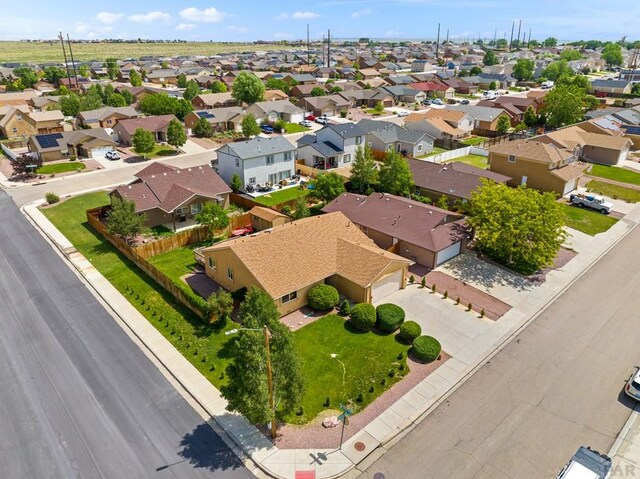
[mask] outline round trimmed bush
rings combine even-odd
[[[433,362],[440,355],[441,349],[440,343],[434,338],[430,336],[420,336],[413,341],[411,352],[412,356],[418,361],[425,363]]]
[[[399,306],[394,304],[389,303],[385,304],[382,304],[376,307],[377,327],[381,330],[391,332],[396,331],[403,323],[405,319],[405,311]]]
[[[310,308],[319,311],[325,311],[333,308],[339,303],[339,292],[333,287],[326,284],[321,284],[312,288],[308,293],[307,301]]]
[[[366,303],[358,303],[351,310],[350,319],[352,324],[357,328],[364,331],[370,331],[374,326],[376,322],[376,311],[373,305]]]
[[[421,327],[417,322],[413,321],[405,321],[400,327],[399,336],[408,343],[412,344],[414,340],[420,336],[422,332]]]

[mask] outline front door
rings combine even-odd
[[[526,185],[528,180],[528,177],[525,175],[523,175],[521,181],[521,185]]]

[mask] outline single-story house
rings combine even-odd
[[[249,212],[252,227],[254,232],[267,230],[277,226],[280,226],[291,221],[291,218],[285,214],[270,208],[259,206],[254,206]]]
[[[146,73],[146,78],[148,82],[158,84],[171,84],[173,85],[177,84],[177,77],[178,75],[175,70],[171,69],[164,69],[160,68],[162,69],[157,69],[150,72]]]
[[[431,98],[435,97],[439,98],[446,99],[454,98],[455,92],[454,88],[442,83],[435,82],[429,81],[423,81],[409,84],[410,87],[424,92],[427,96]]]
[[[233,97],[231,92],[224,92],[222,93],[212,93],[200,94],[192,99],[192,103],[195,109],[208,109],[226,107],[235,106],[239,105]]]
[[[385,86],[380,88],[387,93],[393,96],[396,103],[404,102],[407,103],[419,103],[426,99],[426,95],[425,92],[406,86]]]
[[[242,119],[246,116],[242,107],[227,107],[225,108],[216,108],[208,110],[200,110],[189,112],[185,117],[184,123],[190,136],[195,123],[201,118],[206,119],[211,125],[213,130],[218,132],[231,131],[241,131]]]
[[[409,159],[408,163],[413,176],[415,187],[415,193],[430,198],[435,202],[442,196],[446,196],[450,205],[458,201],[465,202],[470,199],[471,193],[482,185],[482,178],[487,179],[500,183],[507,183],[511,178],[507,176],[459,162],[441,164],[425,161]]]
[[[118,120],[130,119],[139,117],[138,113],[132,106],[120,107],[113,107],[107,106],[95,110],[83,111],[79,112],[77,117],[79,121],[84,127],[93,128],[113,128]]]
[[[153,132],[156,143],[167,142],[167,129],[170,122],[177,119],[173,114],[166,115],[152,116],[118,120],[113,129],[120,143],[127,146],[132,146],[132,138],[138,128]]]
[[[474,120],[474,128],[472,133],[482,136],[494,136],[498,134],[497,127],[500,116],[506,116],[511,122],[511,117],[503,109],[491,107],[470,105],[452,105],[445,108],[448,109],[462,111],[469,114]]]
[[[154,162],[147,167],[135,174],[135,179],[131,182],[116,188],[109,194],[112,199],[116,197],[132,201],[135,203],[137,213],[144,213],[146,217],[146,226],[151,227],[161,225],[171,225],[175,232],[177,223],[181,222],[201,212],[204,204],[208,202],[215,202],[223,208],[228,207],[228,197],[231,189],[213,170],[209,165],[204,165],[181,169],[170,165]]]
[[[304,109],[295,105],[288,100],[274,100],[270,101],[256,102],[246,109],[246,113],[253,114],[255,118],[263,123],[268,123],[272,124],[279,120],[291,123],[298,123],[304,119]]]
[[[35,135],[31,136],[27,143],[28,151],[35,154],[43,162],[74,158],[89,158],[103,156],[108,152],[115,149],[116,143],[105,129],[97,129],[68,131],[47,134]]]
[[[317,88],[323,92],[323,95],[327,95],[328,91],[327,87],[321,83],[310,83],[312,84],[297,85],[291,88],[289,95],[296,98],[301,99],[307,97],[313,96],[311,91]]]
[[[425,132],[410,130],[397,125],[391,122],[362,119],[357,123],[366,133],[365,137],[367,143],[372,149],[377,158],[383,158],[386,152],[393,151],[400,153],[404,156],[415,157],[419,157],[430,153],[433,149],[434,138]]]
[[[337,116],[343,112],[347,113],[351,105],[349,101],[344,99],[341,95],[336,94],[318,97],[307,97],[298,101],[297,105],[307,111],[316,116],[320,116],[324,115],[331,116]]]
[[[379,89],[351,89],[336,93],[349,102],[351,107],[356,107],[365,106],[371,108],[375,108],[379,101],[385,108],[393,106],[394,102],[393,96]]]
[[[434,138],[441,139],[457,140],[469,136],[474,128],[475,119],[467,113],[463,111],[444,109],[432,109],[424,113],[412,113],[405,118],[405,125],[407,129],[426,133]]]
[[[381,193],[373,193],[368,196],[349,193],[344,193],[325,206],[321,211],[328,213],[339,211],[355,224],[382,249],[393,252],[414,262],[432,269],[462,253],[469,235],[469,230],[462,216],[442,209],[402,197]]]
[[[287,94],[280,90],[274,89],[269,89],[264,92],[263,99],[263,101],[267,101],[286,100],[289,98]]]
[[[281,315],[285,315],[307,305],[307,293],[315,286],[324,283],[332,285],[343,295],[356,302],[377,302],[395,291],[405,287],[407,280],[407,270],[412,261],[380,248],[343,214],[338,212],[306,218],[275,227],[271,230],[221,242],[203,250],[206,274],[223,288],[232,291],[255,286],[264,290],[272,297]]]
[[[605,96],[610,93],[619,94],[630,94],[633,84],[627,80],[599,79],[597,80],[592,80],[590,86],[590,92],[597,96]]]
[[[573,150],[577,147],[579,149],[578,158],[588,162],[609,165],[617,165],[622,161],[626,160],[633,142],[628,138],[620,136],[614,136],[584,131],[583,129],[576,125],[554,131],[535,138],[543,143],[549,143],[568,150]]]

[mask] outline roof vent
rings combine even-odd
[[[155,175],[151,175],[151,178],[155,178]]]
[[[429,210],[429,214],[432,215],[433,213],[433,211],[431,210]]]
[[[165,176],[168,174],[165,172],[162,174]]]

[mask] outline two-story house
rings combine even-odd
[[[511,122],[511,118],[503,109],[485,106],[467,105],[454,105],[446,108],[447,109],[462,111],[470,115],[474,120],[474,128],[472,133],[484,136],[494,136],[498,134],[497,129],[498,123],[501,116],[505,117]]]
[[[405,118],[405,125],[407,129],[425,133],[434,138],[441,139],[456,140],[469,136],[474,128],[475,120],[472,116],[463,111],[443,109],[430,109],[425,114],[417,113],[413,113]]]
[[[576,189],[580,178],[590,166],[579,161],[580,149],[578,145],[572,150],[561,148],[554,144],[549,144],[533,139],[531,140],[519,140],[503,143],[489,148],[489,162],[491,171],[511,177],[510,185],[514,186],[521,184],[546,192],[554,192],[563,196]]]
[[[325,170],[344,167],[350,167],[354,159],[357,148],[364,145],[366,132],[358,124],[350,123],[328,125],[317,131],[315,135],[306,135],[298,140],[298,162],[314,168]]]
[[[34,134],[31,124],[27,121],[26,116],[31,109],[25,105],[17,105],[15,106],[0,106],[0,137],[5,138],[14,138],[22,136],[28,136]]]
[[[380,159],[389,151],[393,151],[402,154],[403,156],[418,157],[428,154],[433,150],[433,146],[434,138],[426,133],[418,131],[413,131],[395,124],[391,122],[362,119],[357,123],[366,133],[366,143],[370,146],[373,151],[375,156]]]
[[[229,143],[216,150],[218,159],[218,174],[229,185],[234,175],[238,174],[241,180],[243,191],[248,184],[253,186],[267,184],[276,185],[281,181],[292,177],[295,173],[295,146],[285,138],[281,136],[273,136],[268,138],[258,137],[246,141]]]

